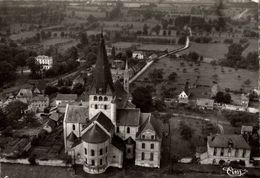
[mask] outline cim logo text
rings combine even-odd
[[[231,177],[239,177],[245,175],[248,171],[245,169],[238,169],[230,167],[224,167],[223,170],[226,171],[227,174]]]

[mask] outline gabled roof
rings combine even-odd
[[[136,142],[131,138],[133,137],[128,137],[126,141],[125,139],[125,143],[131,145],[129,144],[134,144]]]
[[[208,143],[210,147],[216,147],[227,148],[229,147],[229,143],[232,142],[234,148],[246,149],[250,149],[250,147],[242,135],[230,135],[220,134],[222,135],[208,136]]]
[[[74,132],[72,132],[67,136],[67,140],[71,142],[73,142],[77,140],[78,139],[76,135],[75,136]]]
[[[92,143],[96,144],[98,143],[102,143],[109,139],[109,135],[104,131],[103,130],[101,127],[96,124],[94,124],[91,128],[84,133],[82,137],[82,140],[88,143]]]
[[[112,130],[114,130],[114,126],[110,119],[102,112],[99,112],[98,114],[93,117],[90,121],[91,124],[93,121],[96,121],[100,124],[109,132]]]
[[[47,101],[49,99],[48,96],[41,95],[37,95],[33,97],[32,100],[33,101]]]
[[[20,89],[18,94],[17,97],[20,98],[18,97],[24,98],[25,97],[32,98],[33,97],[32,90],[30,89]]]
[[[118,126],[139,126],[140,120],[140,113],[141,113],[139,108],[133,108],[135,109],[130,108],[124,109],[117,109],[116,114],[116,118],[117,118],[116,122]]]
[[[65,115],[65,122],[70,123],[87,123],[85,122],[90,119],[87,118],[89,117],[88,114],[89,114],[88,111],[88,107],[84,106],[72,105],[68,105],[67,108]]]
[[[112,139],[112,145],[113,145],[117,148],[122,151],[124,151],[125,147],[124,141],[118,136],[116,135],[114,135]]]
[[[154,131],[157,137],[158,136],[160,139],[162,136],[162,127],[158,120],[151,115],[150,115],[141,126],[137,134],[137,136],[140,140],[140,134],[145,131],[148,130]]]
[[[56,99],[57,100],[65,100],[76,101],[77,97],[77,94],[62,94],[58,93]]]

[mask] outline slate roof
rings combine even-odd
[[[86,123],[87,120],[89,120],[88,117],[88,107],[84,106],[72,105],[67,105],[66,109],[65,118],[65,122],[70,123]]]
[[[73,142],[77,140],[77,136],[73,133],[75,132],[71,132],[67,137],[67,140],[71,142]]]
[[[18,98],[22,98],[26,97],[31,98],[33,97],[32,90],[30,89],[20,89],[20,90],[17,96]]]
[[[114,126],[110,119],[102,112],[100,112],[92,118],[89,123],[93,123],[91,122],[96,121],[100,124],[109,132],[112,130],[114,130]]]
[[[125,147],[124,141],[118,136],[116,135],[114,135],[112,139],[112,145],[113,145],[117,148],[122,151],[124,151]]]
[[[41,95],[37,95],[33,97],[32,100],[33,101],[47,101],[48,100],[48,96]]]
[[[216,147],[227,148],[230,141],[232,141],[234,149],[235,148],[246,149],[250,149],[250,147],[242,135],[230,135],[220,134],[222,135],[208,136],[208,143],[210,147]]]
[[[76,101],[77,97],[77,95],[75,94],[61,94],[59,93],[56,98],[56,100],[65,100]]]
[[[137,136],[140,140],[140,134],[145,131],[147,130],[151,130],[155,132],[156,134],[156,139],[157,137],[162,138],[162,128],[161,124],[156,118],[151,115],[150,115],[141,126],[137,134]]]
[[[94,124],[91,128],[84,133],[82,137],[82,140],[88,143],[92,143],[96,144],[98,143],[102,143],[109,139],[109,134],[108,136],[106,132],[102,130],[102,128],[96,124]]]
[[[111,73],[106,51],[105,44],[103,36],[103,33],[101,33],[101,35],[99,47],[97,56],[96,65],[94,69],[94,84],[92,87],[92,93],[97,94],[106,94],[111,93],[111,95],[114,91],[114,87]]]
[[[48,117],[51,119],[57,122],[59,119],[59,113],[58,112],[55,112],[51,113],[52,114]]]
[[[118,126],[139,126],[140,120],[140,109],[138,108],[131,109],[133,108],[129,109],[117,109],[116,114],[116,122]]]

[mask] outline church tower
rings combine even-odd
[[[96,64],[93,72],[94,76],[94,80],[89,97],[89,119],[91,119],[100,112],[103,112],[107,117],[111,119],[112,123],[114,123],[115,125],[116,120],[115,116],[116,104],[113,102],[114,96],[113,97],[114,91],[114,86],[110,69],[110,66],[107,57],[107,56],[103,34],[101,32],[99,48],[98,51]]]
[[[126,58],[126,63],[124,73],[124,82],[123,80],[124,84],[124,88],[127,93],[129,93],[129,72],[128,65],[128,61]]]

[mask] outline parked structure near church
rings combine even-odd
[[[129,75],[127,75],[128,67],[126,62],[126,72],[124,75],[124,86],[119,81],[113,82],[105,48],[105,44],[102,33],[96,64],[94,71],[94,80],[89,97],[89,103],[85,106],[67,104],[63,123],[64,131],[64,138],[65,152],[71,156],[77,164],[82,164],[85,172],[93,174],[98,174],[104,172],[109,166],[122,168],[124,159],[135,159],[135,164],[148,167],[160,167],[161,147],[162,136],[158,122],[150,113],[141,113],[140,109],[134,106],[129,99]]]

